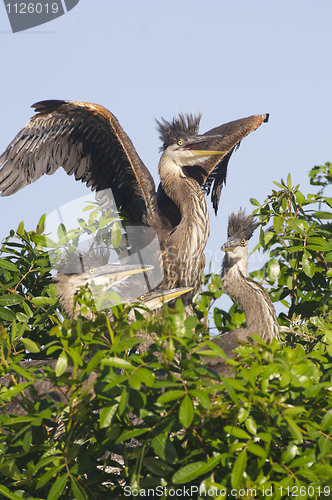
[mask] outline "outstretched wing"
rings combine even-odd
[[[152,177],[139,157],[132,143],[114,115],[100,105],[71,101],[50,100],[37,103],[32,106],[37,112],[17,135],[0,158],[0,190],[3,196],[11,195],[46,174],[52,175],[61,165],[69,175],[74,174],[76,180],[80,180],[93,190],[98,191],[111,188],[117,207],[125,210],[132,220],[145,222],[152,217],[152,212],[157,213],[155,185]]]
[[[202,165],[197,173],[197,179],[209,195],[213,183],[211,197],[215,214],[217,212],[222,188],[226,181],[227,169],[228,163],[233,152],[239,146],[242,139],[255,130],[264,122],[268,121],[269,114],[256,115],[230,122],[215,128],[203,134],[207,136],[220,136],[210,140],[207,147],[211,150],[225,151],[225,155],[221,158],[220,156],[212,156]]]

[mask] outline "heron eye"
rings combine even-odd
[[[246,241],[245,239],[242,239],[241,242],[242,245],[244,245]]]
[[[94,269],[90,269],[89,272],[90,274],[94,274],[95,272],[95,270]]]
[[[145,295],[141,295],[140,298],[140,300],[145,300]]]
[[[182,146],[183,144],[183,140],[179,140],[178,143],[179,146]]]

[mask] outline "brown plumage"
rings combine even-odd
[[[275,338],[280,340],[278,323],[275,311],[268,293],[262,286],[247,276],[248,256],[248,241],[252,236],[256,226],[254,219],[251,215],[246,216],[243,210],[236,214],[230,214],[228,226],[228,238],[226,242],[221,248],[226,254],[223,261],[222,276],[222,285],[224,292],[240,305],[246,315],[246,327],[234,330],[219,337],[213,339],[224,351],[228,358],[234,357],[233,349],[239,347],[238,340],[245,341],[254,334],[258,335],[261,339],[268,343]],[[217,371],[225,373],[230,373],[229,367],[225,367],[224,361],[220,358],[211,358],[208,365]]]
[[[89,286],[98,309],[109,309],[113,306],[120,303],[138,303],[153,311],[159,310],[163,304],[175,299],[190,291],[190,287],[163,290],[154,286],[153,265],[130,264],[109,263],[110,253],[108,247],[98,246],[85,253],[77,251],[71,251],[67,252],[61,262],[59,271],[54,279],[56,283],[61,308],[70,318],[74,314],[74,297],[82,287]],[[130,321],[136,318],[132,309],[128,317]],[[75,312],[75,319],[80,312],[78,305]],[[86,317],[91,319],[94,315],[89,311]]]
[[[180,115],[170,123],[165,120],[158,127],[164,145],[159,167],[161,182],[157,196],[153,178],[136,152],[132,143],[113,114],[100,105],[80,102],[49,100],[32,105],[37,112],[17,135],[0,158],[0,188],[3,196],[11,195],[45,174],[53,174],[61,165],[69,175],[74,174],[76,180],[81,180],[94,190],[102,192],[98,195],[105,207],[103,190],[111,189],[117,209],[123,209],[132,221],[151,227],[157,233],[161,247],[165,278],[160,286],[167,288],[190,286],[195,290],[199,287],[204,266],[204,250],[209,232],[208,211],[202,190],[209,191],[212,185],[212,200],[216,211],[218,206],[221,188],[225,182],[228,161],[233,151],[243,138],[267,120],[268,115],[256,115],[226,124],[198,136],[199,117]]]

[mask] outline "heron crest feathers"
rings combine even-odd
[[[157,125],[157,129],[159,133],[159,136],[163,143],[163,146],[160,148],[163,152],[169,146],[176,143],[179,139],[197,135],[199,130],[199,126],[202,114],[200,113],[197,115],[190,114],[186,114],[186,116],[180,112],[178,116],[173,118],[172,122],[169,122],[162,117],[160,122],[156,119]]]
[[[251,215],[245,216],[245,210],[241,210],[237,213],[232,213],[229,218],[228,225],[228,229],[227,234],[229,239],[230,237],[244,239],[247,241],[251,238],[257,226],[254,217]]]

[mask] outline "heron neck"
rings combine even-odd
[[[229,268],[223,268],[222,285],[225,292],[240,305],[244,312],[246,317],[246,327],[244,330],[247,336],[256,334],[266,341],[271,341],[274,337],[279,338],[279,328],[274,308],[266,291],[257,283],[244,275],[238,265],[234,265]]]
[[[247,245],[241,248],[239,247],[236,252],[230,252],[225,255],[223,262],[223,270],[222,272],[223,276],[230,272],[237,270],[241,272],[243,276],[247,277],[248,259],[248,249]]]
[[[162,187],[166,195],[176,204],[180,211],[182,219],[190,218],[192,214],[190,210],[194,210],[194,213],[202,211],[202,207],[206,205],[204,195],[200,186],[196,180],[190,177],[190,168],[180,167],[174,163],[174,161],[164,154],[160,160],[159,167],[159,171]]]
[[[164,250],[166,257],[166,278],[168,285],[177,286],[193,286],[198,288],[205,263],[204,252],[209,233],[209,221],[207,205],[201,188],[197,181],[187,176],[187,172],[184,167],[180,168],[162,156],[159,167],[162,187],[167,196],[175,203],[179,210],[181,215],[181,219],[179,223],[169,235],[167,239],[164,243]]]

